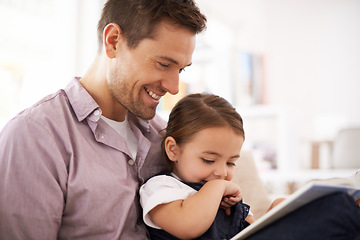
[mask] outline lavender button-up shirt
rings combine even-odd
[[[157,117],[149,121],[143,121],[129,113],[130,125],[139,142],[139,147],[136,159],[132,159],[125,140],[101,119],[101,110],[97,104],[75,78],[67,88],[45,98],[32,107],[21,112],[5,126],[0,134],[0,239],[132,239],[147,239],[146,230],[142,222],[138,196],[138,190],[143,181],[164,168],[160,147],[159,131],[165,127],[165,122]]]

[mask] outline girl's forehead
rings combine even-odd
[[[207,152],[215,152],[220,154],[224,152],[228,152],[232,154],[235,152],[240,152],[244,139],[241,135],[237,134],[232,128],[228,127],[213,127],[209,128],[205,128],[194,134],[188,142],[184,144],[184,147],[187,146],[191,149],[198,151]]]
[[[243,137],[235,132],[235,130],[228,126],[222,126],[224,127],[219,126],[221,127],[210,127],[202,129],[199,131],[193,134],[194,135],[190,138],[194,140],[198,139],[207,140],[211,140],[215,141],[219,139],[220,138],[243,138]],[[217,138],[210,138],[210,136],[214,136]]]

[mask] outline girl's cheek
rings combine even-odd
[[[231,181],[233,177],[234,173],[233,170],[232,172],[228,172],[228,175],[226,180]]]

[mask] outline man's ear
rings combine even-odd
[[[103,47],[105,50],[106,55],[110,58],[115,58],[116,54],[117,46],[118,48],[118,43],[123,40],[122,30],[121,30],[120,26],[115,23],[110,23],[104,28],[103,35]]]
[[[167,155],[170,160],[175,162],[178,160],[176,159],[179,154],[179,148],[174,138],[170,136],[166,138],[164,144],[165,150]]]

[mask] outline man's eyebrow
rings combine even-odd
[[[179,63],[175,60],[172,58],[165,56],[160,56],[161,59],[166,60],[173,63],[177,65],[179,65]],[[186,67],[190,66],[193,64],[191,63],[186,66]]]

